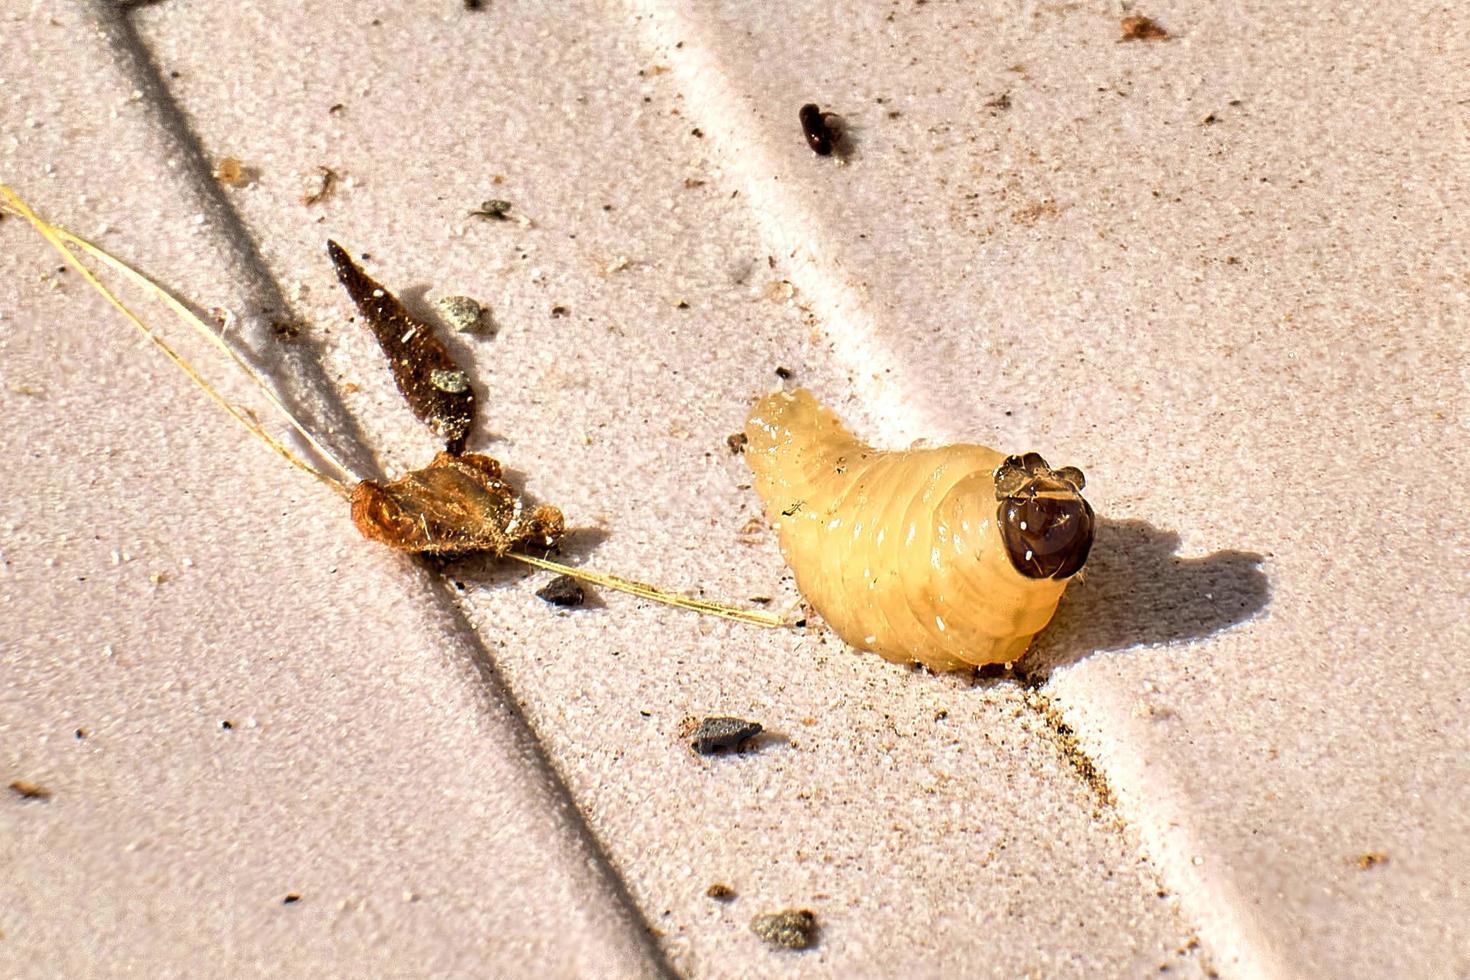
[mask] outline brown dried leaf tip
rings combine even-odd
[[[362,481],[351,493],[351,512],[354,525],[367,538],[407,552],[441,555],[483,552],[499,557],[520,546],[553,547],[566,530],[561,510],[544,504],[528,511],[518,492],[503,480],[500,462],[486,455],[440,452],[430,465],[389,483]]]
[[[814,913],[805,909],[788,909],[783,911],[756,915],[751,922],[751,930],[771,945],[796,950],[805,949],[814,944],[817,938],[818,927]]]
[[[463,451],[465,439],[474,420],[475,398],[466,373],[454,361],[443,343],[430,326],[412,318],[395,296],[366,274],[335,241],[328,241],[328,250],[338,277],[373,332],[388,359],[396,384],[415,416],[446,441],[446,450],[456,455]]]
[[[1120,41],[1142,40],[1146,41],[1165,40],[1170,36],[1166,30],[1151,18],[1143,15],[1131,15],[1122,19],[1120,23],[1122,34]]]

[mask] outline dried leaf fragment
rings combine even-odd
[[[1151,18],[1143,15],[1132,15],[1122,18],[1120,23],[1122,34],[1120,40],[1124,41],[1141,40],[1147,41],[1166,40],[1170,35],[1164,28]]]
[[[521,545],[554,546],[566,530],[561,510],[545,504],[529,510],[516,490],[503,480],[500,462],[486,455],[439,453],[429,465],[392,482],[362,481],[351,493],[351,513],[354,524],[365,537],[405,552],[444,555],[477,552],[500,556]]]
[[[445,442],[450,453],[460,453],[474,417],[475,397],[464,372],[454,361],[432,327],[413,318],[394,295],[366,274],[334,240],[327,243],[338,277],[376,337],[389,362],[394,379],[415,417],[431,427]]]
[[[769,944],[795,950],[806,949],[817,940],[817,923],[814,913],[805,909],[788,909],[782,911],[756,915],[751,921],[751,930]]]
[[[337,173],[330,168],[320,165],[308,180],[306,191],[301,198],[301,203],[307,206],[311,206],[324,202],[334,193],[338,179]]]

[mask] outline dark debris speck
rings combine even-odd
[[[691,733],[691,748],[696,754],[709,755],[725,749],[740,749],[744,743],[764,730],[760,723],[734,717],[706,717]]]
[[[561,607],[577,607],[584,603],[586,596],[584,588],[578,580],[569,575],[558,575],[536,592],[536,596],[553,605]]]

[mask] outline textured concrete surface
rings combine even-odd
[[[821,629],[764,632],[603,593],[590,608],[556,612],[532,594],[545,577],[479,560],[423,568],[358,540],[339,499],[256,444],[139,339],[15,218],[0,222],[0,501],[0,776],[44,785],[50,799],[0,798],[0,973],[19,975],[325,974],[776,975],[1470,975],[1467,675],[1466,393],[1467,17],[1449,6],[1413,5],[1386,19],[1346,4],[1170,5],[1148,10],[1173,38],[1121,44],[1113,8],[944,4],[684,6],[645,1],[614,4],[228,5],[15,3],[0,13],[0,175],[58,223],[98,239],[221,319],[313,426],[362,472],[402,472],[433,453],[332,276],[322,245],[335,236],[417,309],[462,292],[493,307],[494,335],[460,338],[487,408],[472,440],[573,519],[572,560],[717,597],[797,599],[728,436],[782,366],[878,443],[972,439],[1082,465],[1103,524],[1091,568],[1015,676],[935,677],[852,654]],[[680,734],[686,716],[742,714],[769,729],[745,755],[697,758]],[[802,953],[768,949],[747,927],[753,914],[790,906],[817,912],[820,942]],[[840,111],[853,138],[845,166],[811,155],[794,121],[805,100]],[[184,341],[226,394],[267,412],[227,364]],[[469,216],[488,197],[510,200],[531,225]],[[330,198],[303,203],[321,166],[339,175]],[[242,187],[209,176],[227,155],[247,167]]]

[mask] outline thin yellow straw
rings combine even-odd
[[[38,217],[11,188],[0,182],[0,194],[14,212],[25,219],[102,295],[192,380],[233,416],[294,465],[345,492],[345,484],[325,474],[306,463],[268,433],[243,410],[229,402],[184,358],[149,328],[64,246],[70,244],[90,255],[156,297],[197,333],[225,353],[309,445],[342,474],[356,480],[361,479],[308,430],[283,403],[261,376],[218,334],[161,285],[100,247]]]
[[[780,617],[769,613],[737,607],[714,601],[698,599],[670,592],[648,584],[620,577],[564,565],[525,554],[512,552],[507,557],[541,568],[558,572],[599,585],[665,604],[727,619],[768,627],[777,627],[786,625]]]
[[[0,193],[11,211],[29,222],[79,274],[199,387],[248,430],[294,466],[314,476],[343,496],[351,496],[347,483],[313,467],[269,433],[248,412],[226,399],[175,349],[154,332],[77,258],[68,245],[83,251],[162,301],[183,321],[227,355],[317,453],[344,475],[358,482],[361,478],[343,463],[293,415],[258,374],[237,352],[164,287],[98,246],[40,218],[12,189],[0,182]],[[765,627],[786,626],[781,616],[713,601],[691,598],[637,581],[562,564],[520,553],[508,553],[508,558],[667,605]]]

